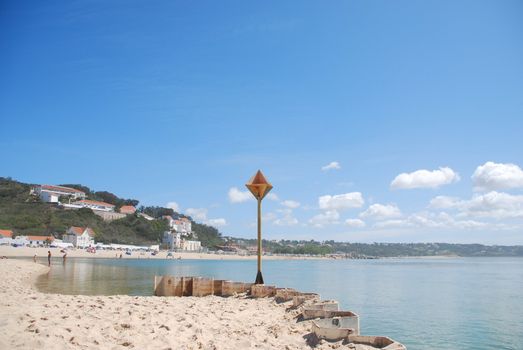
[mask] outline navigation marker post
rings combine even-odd
[[[256,174],[246,183],[246,186],[249,190],[254,196],[257,200],[257,255],[258,253],[257,262],[257,266],[258,270],[255,282],[255,284],[264,284],[261,269],[262,242],[261,233],[261,202],[264,197],[268,194],[273,187],[267,180],[261,171],[262,170],[258,170]]]

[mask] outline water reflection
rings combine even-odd
[[[320,293],[324,299],[330,298],[338,300],[343,308],[360,313],[362,330],[367,334],[385,334],[404,342],[410,349],[520,349],[523,336],[523,300],[520,295],[523,288],[523,259],[425,259],[407,260],[393,259],[366,261],[264,261],[264,276],[266,283]],[[65,265],[54,261],[49,274],[38,279],[38,286],[42,291],[66,294],[105,294],[152,295],[154,275],[200,276],[241,281],[254,281],[256,270],[256,261],[167,260],[145,259],[83,259],[69,258]]]

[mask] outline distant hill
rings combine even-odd
[[[338,254],[356,258],[389,257],[443,256],[478,257],[523,257],[523,246],[492,246],[477,244],[426,243],[370,243],[372,244],[328,241],[321,242],[313,241],[282,240],[278,241],[267,241],[263,240],[263,246],[266,251],[279,254],[310,254],[319,255]],[[251,240],[230,238],[241,246],[251,246],[256,244],[256,240],[252,239]]]
[[[176,213],[169,208],[153,207],[140,207],[141,211],[159,219],[150,221],[136,215],[129,215],[124,218],[109,222],[104,221],[90,209],[68,210],[60,209],[54,205],[41,202],[38,197],[30,195],[30,190],[33,185],[19,182],[11,179],[0,177],[0,228],[13,230],[16,235],[52,235],[59,237],[71,226],[89,226],[96,232],[96,241],[107,243],[136,244],[160,244],[164,231],[168,230],[167,220],[160,219],[162,215],[172,215],[176,217],[186,217],[182,214]],[[119,207],[123,205],[138,205],[138,200],[121,198],[107,191],[93,191],[85,186],[77,184],[62,184],[63,186],[72,187],[84,191],[89,199],[104,201],[115,205]],[[193,230],[204,247],[211,247],[218,244],[222,241],[220,232],[212,227],[193,222]]]
[[[167,214],[175,218],[188,218],[192,223],[192,228],[198,240],[202,241],[202,246],[213,249],[224,244],[225,240],[216,228],[200,223],[194,222],[191,217],[164,207],[152,206],[146,207],[142,206],[137,210],[158,219],[150,221],[136,215],[129,215],[124,218],[107,223],[89,209],[69,210],[62,210],[51,204],[43,203],[36,197],[30,195],[31,184],[26,184],[7,178],[0,177],[0,229],[12,229],[16,235],[53,235],[58,238],[71,226],[90,226],[96,233],[96,240],[106,243],[139,244],[159,244],[164,231],[168,230],[167,221],[160,218]],[[381,257],[438,256],[489,257],[504,256],[523,257],[523,246],[490,246],[478,244],[418,243],[375,243],[371,244],[328,241],[323,242],[291,240],[270,241],[263,240],[264,251],[279,254],[310,254],[317,255],[340,254],[356,258]],[[104,201],[119,207],[127,204],[136,206],[140,201],[133,199],[124,199],[106,191],[93,191],[88,187],[78,184],[63,184],[63,186],[72,187],[85,192],[89,199]],[[256,246],[256,239],[227,238],[244,248]]]

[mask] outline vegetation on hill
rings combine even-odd
[[[216,228],[203,224],[194,222],[191,217],[176,212],[169,208],[153,206],[149,207],[140,207],[137,214],[109,222],[104,221],[90,209],[68,210],[61,209],[54,205],[41,202],[38,197],[29,194],[31,185],[0,177],[0,229],[12,229],[15,235],[53,235],[58,238],[71,226],[90,226],[96,233],[96,241],[107,243],[140,244],[160,244],[164,231],[168,230],[168,222],[160,218],[165,215],[169,215],[176,219],[185,217],[192,221],[193,238],[200,240],[203,246],[213,249],[224,244],[224,239]],[[344,254],[353,257],[388,257],[411,256],[523,256],[523,246],[487,246],[479,244],[419,243],[377,243],[369,244],[328,241],[322,242],[289,240],[271,241],[263,240],[264,251],[280,254],[311,254],[315,255]],[[85,191],[90,199],[103,201],[120,206],[125,204],[137,205],[139,201],[132,199],[122,199],[109,192],[103,191],[92,191],[86,186],[71,184],[63,185]],[[256,239],[242,239],[228,238],[245,248],[256,245]],[[158,219],[149,221],[139,216],[142,212]]]
[[[37,197],[30,195],[31,185],[22,183],[6,178],[0,178],[0,228],[12,229],[16,235],[53,235],[58,238],[71,226],[89,226],[96,232],[96,241],[107,243],[142,244],[159,244],[163,234],[168,228],[166,220],[157,220],[149,221],[136,215],[129,215],[124,218],[110,222],[103,221],[101,217],[94,214],[92,210],[86,208],[77,210],[66,210],[60,209],[53,205],[41,202]],[[122,203],[126,201],[119,199]]]
[[[473,257],[488,256],[492,257],[499,256],[523,256],[523,246],[489,246],[478,244],[425,243],[374,243],[370,244],[362,243],[355,243],[328,241],[320,242],[312,241],[293,241],[289,240],[271,241],[263,240],[263,246],[265,251],[279,254],[308,254],[319,255],[336,254],[347,255],[353,257],[398,257],[421,256],[454,256]],[[252,245],[256,245],[256,240],[236,240],[244,246]]]

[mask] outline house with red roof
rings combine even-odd
[[[74,200],[83,199],[86,197],[85,192],[72,188],[68,187],[52,185],[37,185],[31,189],[31,193],[39,196],[42,201],[50,203],[58,203],[60,198],[65,196],[70,198]]]
[[[5,230],[1,229],[0,232],[0,245],[11,245],[13,241],[12,236],[13,238],[13,231],[9,230]]]
[[[51,236],[47,236],[31,235],[21,237],[17,237],[17,241],[19,238],[23,241],[24,241],[28,242],[24,245],[27,245],[35,247],[45,246],[53,242],[55,237]]]
[[[91,228],[87,227],[81,227],[71,226],[64,235],[62,239],[64,243],[70,243],[74,246],[78,248],[86,248],[94,245],[95,243],[94,239],[95,233]]]
[[[134,214],[136,212],[136,208],[134,206],[130,205],[125,205],[121,207],[119,211],[120,211],[120,213],[129,215],[130,214]]]
[[[6,230],[0,229],[0,238],[12,238],[13,236],[13,231],[11,230]]]

